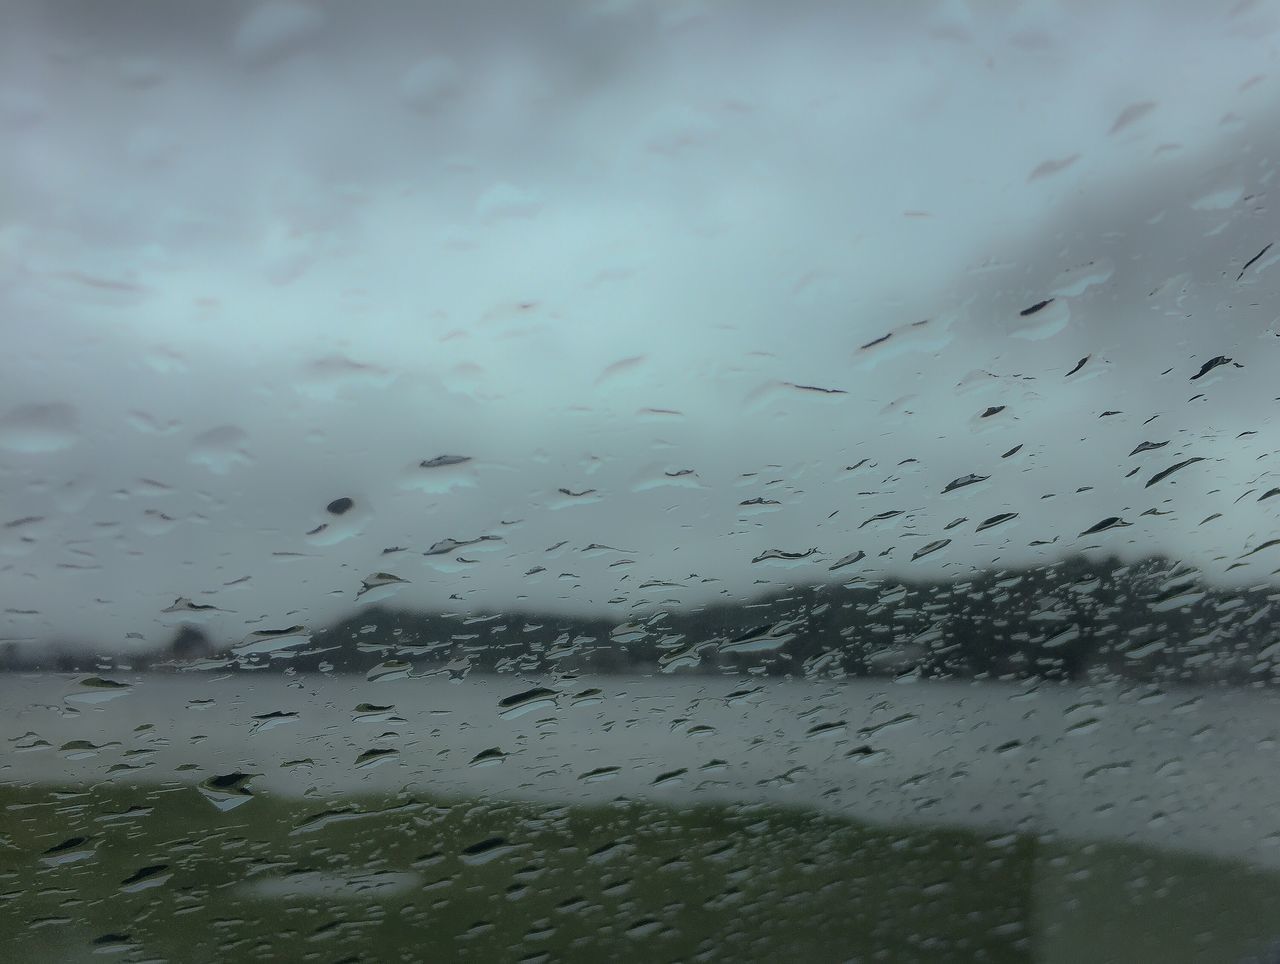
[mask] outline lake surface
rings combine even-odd
[[[106,688],[55,675],[0,677],[0,699],[8,709],[9,747],[0,775],[4,784],[95,784],[194,785],[219,774],[252,773],[250,792],[289,797],[383,794],[405,789],[436,795],[562,803],[594,803],[622,799],[663,804],[768,803],[884,824],[951,826],[1134,843],[1280,868],[1280,697],[1266,692],[1108,685],[845,682],[839,684],[680,677],[582,677],[571,679],[476,675],[368,682],[362,677],[191,674],[112,676],[127,687]],[[504,707],[503,701],[532,692],[528,700]]]

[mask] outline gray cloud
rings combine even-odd
[[[1226,17],[1186,3],[1117,11],[1103,5],[1034,3],[980,16],[955,3],[903,11],[677,5],[390,7],[376,19],[339,4],[209,8],[10,4],[0,71],[1,175],[12,186],[0,227],[0,294],[10,349],[0,382],[0,598],[6,637],[160,644],[190,612],[163,614],[179,597],[215,607],[205,618],[226,639],[345,614],[372,573],[397,575],[404,604],[616,612],[680,605],[800,581],[1026,564],[1084,550],[1181,556],[1219,581],[1269,581],[1276,560],[1246,553],[1276,535],[1272,367],[1277,338],[1275,249],[1244,268],[1273,237],[1275,4]],[[1113,515],[1131,525],[1079,535]],[[834,574],[829,567],[861,550],[867,558]],[[471,461],[423,467],[444,454]]]

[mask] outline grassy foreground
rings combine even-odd
[[[1075,846],[961,831],[876,828],[804,812],[762,807],[706,807],[672,810],[626,802],[588,808],[418,797],[296,801],[257,795],[225,811],[194,787],[130,789],[113,785],[92,790],[0,787],[0,938],[8,961],[126,960],[509,961],[916,961],[1239,961],[1280,935],[1280,878],[1232,864],[1114,845]],[[213,798],[224,805],[237,799],[233,786]]]

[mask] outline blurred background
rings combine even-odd
[[[0,761],[0,908],[27,959],[385,959],[1226,960],[1263,955],[1277,928],[1280,493],[1275,471],[1280,259],[1271,200],[1280,148],[1280,4],[978,0],[913,4],[653,2],[167,4],[3,1],[0,25],[0,718],[9,751]]]

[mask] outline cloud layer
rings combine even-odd
[[[223,639],[346,614],[369,576],[392,573],[402,605],[630,614],[800,582],[890,574],[953,575],[1089,551],[1182,557],[1218,581],[1266,582],[1280,563],[1274,486],[1278,260],[1269,197],[1276,172],[1277,4],[1244,3],[1228,14],[1179,3],[1118,9],[1102,3],[940,4],[907,8],[643,3],[386,7],[377,18],[339,4],[271,3],[197,10],[160,4],[8,4],[1,33],[0,304],[8,351],[0,366],[0,638],[81,641],[109,648],[162,645],[195,606]]]

